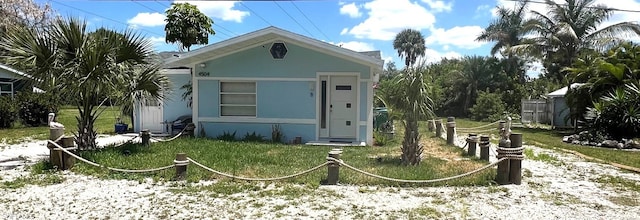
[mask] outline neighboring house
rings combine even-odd
[[[196,135],[204,134],[209,137],[215,137],[225,133],[236,133],[236,138],[242,138],[245,134],[255,132],[270,140],[272,132],[272,125],[279,125],[286,141],[290,141],[298,137],[305,143],[321,144],[326,143],[333,143],[357,145],[373,145],[373,87],[384,66],[379,51],[360,53],[274,27],[263,29],[200,48],[187,53],[171,55],[165,61],[165,68],[163,72],[173,83],[173,92],[161,103],[147,103],[136,110],[134,114],[134,128],[166,133],[169,129],[164,122],[170,122],[182,115],[191,114],[196,128]],[[188,108],[186,101],[182,100],[180,86],[193,81],[193,108]]]
[[[13,98],[17,92],[27,88],[25,86],[27,78],[31,78],[30,76],[24,73],[9,67],[5,65],[0,64],[0,96],[10,96]]]
[[[547,93],[548,100],[550,125],[557,128],[567,128],[573,126],[571,121],[569,117],[570,110],[566,102],[565,96],[568,90],[568,87],[564,87],[548,94]],[[573,83],[575,84],[571,84],[571,88],[573,89],[577,88],[583,84],[577,83]]]

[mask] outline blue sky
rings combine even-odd
[[[425,59],[430,62],[437,61],[444,57],[458,57],[466,55],[488,55],[492,43],[474,41],[482,29],[494,18],[492,12],[498,4],[513,8],[515,2],[503,0],[341,0],[316,0],[312,1],[189,1],[214,20],[214,30],[218,33],[210,37],[209,44],[270,26],[274,26],[358,51],[380,50],[385,61],[394,61],[400,67],[403,63],[392,46],[393,36],[407,27],[420,30],[425,37],[428,48]],[[56,0],[48,1],[36,0],[40,3],[49,3],[61,16],[71,16],[84,18],[91,28],[106,27],[121,30],[128,28],[136,29],[154,42],[157,51],[176,51],[178,46],[164,43],[164,12],[173,1],[150,0],[142,1],[82,1]],[[640,9],[640,0],[597,0],[597,2],[615,8]],[[610,22],[640,20],[640,13],[617,13]],[[544,12],[546,7],[541,4],[532,4],[529,9]]]

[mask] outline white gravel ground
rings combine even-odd
[[[640,186],[640,174],[622,171],[612,166],[589,162],[572,155],[529,146],[537,154],[546,154],[556,157],[559,161],[544,162],[528,159],[523,162],[523,185],[514,185],[483,187],[434,187],[404,188],[342,185],[313,188],[284,184],[272,185],[257,184],[257,190],[223,196],[212,191],[184,192],[184,183],[155,183],[151,181],[104,180],[63,171],[56,175],[64,178],[63,183],[50,185],[28,185],[15,189],[3,188],[4,183],[29,174],[25,166],[46,157],[48,152],[43,141],[36,142],[0,147],[0,219],[239,219],[272,219],[276,218],[295,219],[452,219],[640,219],[640,192],[610,184],[605,184],[595,179],[615,176]],[[101,137],[100,143],[118,142],[130,139],[130,136]]]

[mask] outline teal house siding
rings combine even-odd
[[[163,120],[169,122],[176,120],[179,117],[185,115],[192,115],[192,110],[188,106],[188,100],[182,100],[182,94],[184,93],[184,89],[180,89],[183,85],[188,84],[192,76],[188,74],[176,74],[174,75],[166,75],[171,82],[172,86],[171,92],[168,94],[163,103]]]
[[[236,138],[241,139],[247,134],[255,133],[271,140],[272,125],[280,125],[285,141],[289,142],[299,136],[304,143],[311,142],[348,141],[354,143],[372,143],[372,128],[369,118],[372,106],[372,95],[369,86],[376,80],[374,75],[382,71],[382,61],[379,57],[379,52],[360,53],[273,27],[269,27],[188,52],[167,58],[165,64],[166,68],[186,67],[192,69],[193,74],[190,78],[172,77],[171,81],[179,87],[191,79],[194,84],[194,105],[192,111],[196,128],[196,135],[202,134],[214,138],[225,133],[236,133]],[[334,111],[327,108],[325,119],[340,120],[347,125],[335,123],[328,127],[320,124],[322,96],[321,79],[345,80],[344,84],[327,85],[326,100],[331,99],[337,103],[348,103]],[[181,99],[180,94],[171,95],[172,101],[165,102],[163,109],[163,118],[168,121],[190,110]],[[274,44],[285,44],[286,54],[283,59],[274,59],[272,48]],[[227,100],[225,111],[249,116],[221,116],[221,97]],[[226,82],[255,82],[255,115],[252,115],[253,91],[242,89],[252,88],[252,84],[230,83]],[[221,84],[231,89],[226,94],[220,94]],[[350,94],[348,89],[357,94],[354,99]],[[335,100],[330,97],[331,91],[335,92]],[[349,127],[351,123],[355,128],[355,133]]]

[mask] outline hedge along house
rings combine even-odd
[[[190,113],[196,126],[196,135],[205,135],[209,137],[216,137],[225,133],[236,133],[236,138],[241,138],[246,134],[256,133],[270,140],[274,125],[279,125],[286,142],[300,137],[302,143],[315,144],[373,145],[373,86],[382,70],[383,66],[379,51],[360,53],[274,27],[269,27],[166,59],[164,72],[172,81],[174,90],[191,81],[193,92],[193,105],[190,110],[180,96],[183,91],[177,90],[162,104],[144,106],[137,111],[136,128],[148,128],[155,125],[155,130],[161,129],[162,122],[175,120],[177,116]]]

